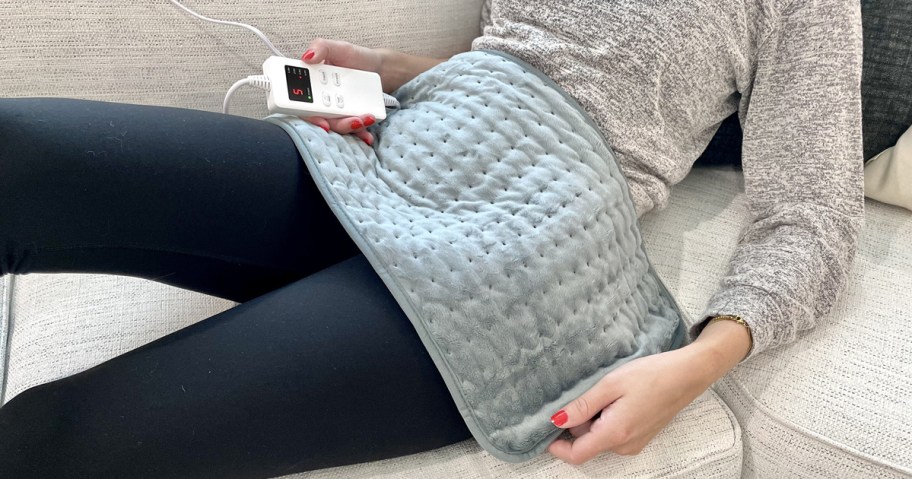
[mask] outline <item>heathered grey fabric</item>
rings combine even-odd
[[[416,77],[394,93],[403,105],[372,130],[378,137],[372,148],[350,135],[328,135],[321,129],[294,116],[278,115],[267,118],[290,133],[322,194],[410,319],[435,363],[475,439],[489,452],[504,461],[519,462],[539,456],[562,431],[550,422],[550,415],[588,390],[612,370],[636,358],[679,347],[687,335],[679,306],[655,273],[645,253],[636,213],[624,178],[602,134],[582,109],[535,68],[502,53],[476,51],[459,54]]]
[[[850,0],[637,0],[533,2],[522,0],[490,0],[483,17],[483,34],[471,47],[506,51],[536,66],[577,99],[603,130],[629,182],[638,215],[666,206],[671,187],[685,176],[724,118],[737,110],[744,133],[742,164],[752,220],[745,225],[728,271],[703,314],[739,314],[750,324],[755,342],[750,356],[795,339],[798,332],[810,328],[828,311],[843,288],[855,253],[864,210],[863,195],[860,80],[862,61],[862,33],[859,2]],[[698,334],[703,320],[691,327],[691,336]]]

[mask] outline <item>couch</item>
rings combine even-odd
[[[848,288],[817,328],[803,334],[799,341],[765,353],[742,364],[681,412],[641,454],[629,458],[607,453],[582,466],[570,466],[546,454],[526,463],[508,464],[491,457],[472,440],[405,457],[296,474],[293,478],[406,477],[424,478],[559,477],[762,477],[912,477],[912,323],[905,314],[912,308],[912,215],[905,210],[868,200],[865,226]],[[219,110],[224,92],[235,80],[257,72],[268,51],[246,30],[201,23],[166,2],[112,2],[97,0],[47,0],[40,2],[0,2],[0,97],[57,96]],[[137,278],[67,273],[0,277],[0,404],[30,387],[78,372],[235,305],[231,302]],[[466,50],[479,31],[481,0],[386,0],[369,2],[298,0],[187,0],[187,5],[211,16],[256,24],[287,54],[300,54],[313,37],[339,38],[374,47],[384,46],[442,58]],[[647,249],[658,273],[692,318],[699,314],[716,287],[748,216],[740,169],[728,164],[697,168],[673,191],[670,208],[645,215],[641,223]],[[232,104],[233,113],[256,117],[265,116],[263,93],[241,89]]]

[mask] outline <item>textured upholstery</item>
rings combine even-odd
[[[745,477],[906,477],[912,474],[912,352],[912,322],[903,319],[912,308],[912,296],[907,289],[912,282],[912,220],[906,210],[868,200],[865,227],[847,291],[815,329],[792,344],[768,352],[739,366],[716,385],[716,390],[737,415],[745,438]],[[692,171],[701,179],[679,184],[667,210],[644,217],[643,229],[650,256],[658,272],[686,310],[697,311],[707,302],[724,270],[746,216],[746,201],[741,191],[741,174],[731,168]]]
[[[6,379],[6,368],[8,351],[7,347],[8,343],[10,327],[10,319],[9,300],[12,291],[10,285],[12,279],[11,275],[0,278],[0,405],[3,401]]]
[[[165,0],[151,2],[96,0],[44,0],[36,2],[2,0],[0,10],[0,97],[55,96],[169,106],[220,111],[225,92],[236,80],[262,72],[262,62],[271,54],[256,36],[244,29],[201,22]],[[272,0],[268,2],[249,0],[188,0],[183,3],[204,15],[249,23],[263,31],[281,51],[290,56],[299,56],[313,38],[320,37],[348,40],[370,47],[388,47],[431,56],[447,56],[467,49],[479,31],[481,0],[398,0],[366,1]],[[265,116],[265,95],[257,89],[241,89],[232,101],[232,113],[259,117]]]

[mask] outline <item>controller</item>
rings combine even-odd
[[[371,114],[378,120],[386,119],[386,111],[380,77],[377,73],[323,64],[306,64],[300,60],[277,56],[272,56],[263,63],[263,72],[270,82],[267,104],[269,113],[283,113],[298,116],[319,116],[327,118],[338,118]]]

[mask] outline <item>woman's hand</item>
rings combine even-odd
[[[607,451],[622,455],[637,455],[673,418],[678,412],[690,403],[746,355],[750,347],[750,338],[744,326],[728,321],[721,321],[706,327],[694,343],[679,349],[633,360],[608,374],[595,385],[552,417],[554,424],[569,430],[574,440],[557,439],[547,448],[551,454],[571,464],[582,464]]]
[[[322,39],[315,39],[301,57],[305,64],[316,64],[323,62],[330,65],[375,72],[380,75],[383,91],[390,93],[422,72],[446,60],[410,55],[386,48],[372,49],[342,41]],[[375,123],[376,118],[370,114],[353,117],[330,119],[316,116],[303,119],[323,128],[327,132],[331,130],[341,134],[355,134],[369,145],[373,144],[373,135],[365,129]]]
[[[322,62],[326,64],[349,68],[380,73],[383,60],[383,52],[341,41],[321,39],[315,39],[302,56],[302,61],[307,64],[317,64]],[[331,130],[341,134],[354,134],[370,146],[374,141],[373,135],[365,129],[375,123],[376,119],[373,115],[368,114],[359,116],[329,119],[317,116],[301,118],[318,126],[328,132]]]

